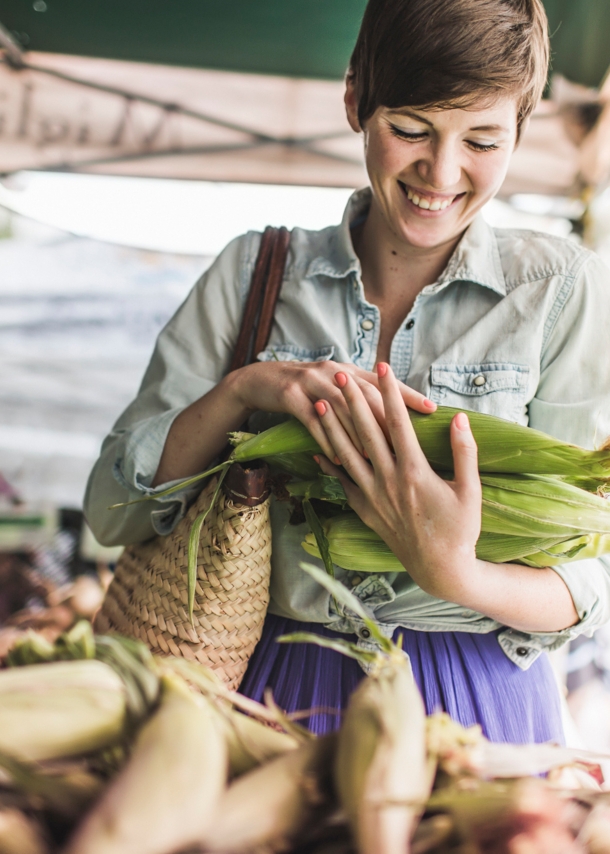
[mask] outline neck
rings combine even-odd
[[[363,283],[367,299],[377,305],[390,301],[403,306],[405,315],[410,309],[417,295],[423,288],[437,280],[446,266],[461,235],[450,242],[437,247],[427,248],[413,246],[402,241],[389,228],[373,197],[367,220],[353,232],[354,247],[361,263]]]

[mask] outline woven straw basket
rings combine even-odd
[[[188,540],[191,526],[196,516],[209,506],[217,480],[213,478],[170,536],[158,536],[144,544],[126,548],[117,565],[115,575],[95,623],[96,631],[115,632],[142,640],[155,654],[181,656],[199,661],[214,670],[232,690],[238,687],[246,670],[249,658],[260,638],[269,598],[271,531],[269,520],[269,498],[255,506],[238,504],[222,492],[202,527],[199,548],[193,625],[189,622],[187,590]]]

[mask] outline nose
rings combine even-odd
[[[453,189],[459,184],[462,171],[458,153],[449,141],[444,142],[440,141],[429,147],[425,156],[418,162],[417,167],[420,176],[433,190],[442,191]]]

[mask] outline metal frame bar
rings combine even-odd
[[[81,86],[122,98],[127,102],[139,102],[159,108],[167,114],[177,114],[249,136],[252,141],[242,144],[219,146],[207,146],[136,152],[105,158],[46,166],[34,171],[75,171],[92,166],[183,154],[200,154],[250,150],[269,145],[277,145],[288,148],[299,149],[322,158],[358,166],[361,162],[355,159],[317,149],[315,143],[347,136],[350,131],[340,131],[301,137],[285,137],[262,133],[245,126],[170,102],[117,87],[82,79],[66,73],[26,62],[21,48],[4,27],[0,23],[0,45],[6,54],[0,61],[9,65],[17,71],[25,70],[50,76],[68,83]]]

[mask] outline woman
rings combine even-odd
[[[443,707],[464,724],[480,723],[491,739],[517,742],[562,739],[558,694],[545,652],[609,618],[609,573],[601,560],[544,569],[484,563],[474,556],[482,516],[475,444],[465,413],[456,416],[451,428],[456,480],[444,482],[430,469],[418,445],[405,406],[428,413],[439,403],[496,414],[588,447],[610,431],[610,363],[605,336],[610,312],[609,273],[596,257],[571,242],[535,233],[491,229],[478,211],[501,187],[512,153],[545,84],[548,55],[547,23],[540,0],[370,0],[350,65],[345,100],[350,127],[363,135],[371,187],[352,196],[341,225],[318,232],[292,231],[289,259],[269,346],[252,366],[227,374],[261,235],[250,233],[229,244],[161,334],[140,391],[106,441],[87,488],[86,515],[97,537],[104,544],[136,542],[172,530],[193,495],[187,493],[107,513],[108,504],[161,491],[168,483],[205,469],[226,443],[226,435],[250,417],[253,430],[269,424],[275,413],[297,416],[322,446],[321,470],[341,477],[353,509],[390,544],[408,572],[364,577],[344,571],[339,576],[369,608],[385,634],[401,635],[429,712]],[[362,647],[370,643],[366,629],[300,571],[302,528],[288,526],[286,507],[276,502],[272,509],[274,548],[270,607],[263,634],[240,690],[259,699],[267,684],[286,709],[343,706],[362,674],[356,663],[319,648],[279,646],[273,638],[295,629],[354,636]],[[337,725],[332,713],[311,717],[310,726],[320,732]]]

